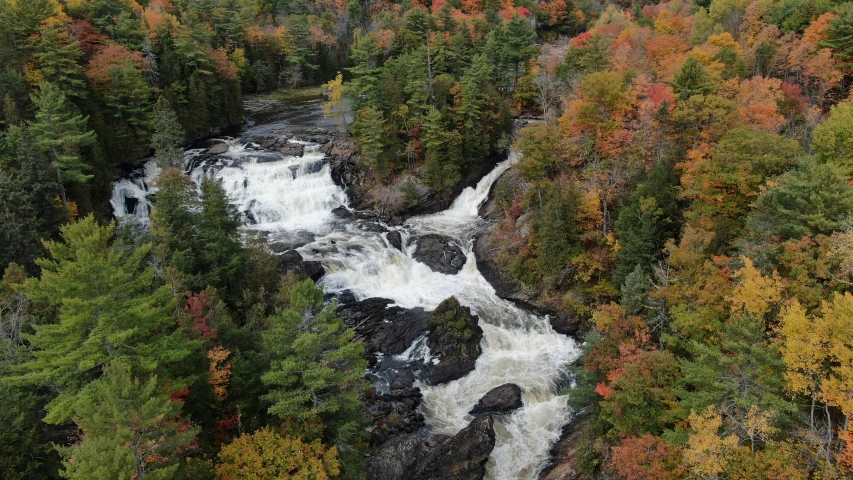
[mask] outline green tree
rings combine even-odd
[[[174,111],[165,97],[160,96],[154,106],[152,125],[153,129],[152,146],[155,152],[155,161],[161,168],[176,167],[180,168],[183,163],[183,150],[181,146],[184,136],[184,132]]]
[[[784,366],[778,347],[766,341],[764,324],[761,320],[752,318],[740,318],[724,324],[716,340],[708,343],[693,341],[688,348],[691,359],[682,362],[684,375],[675,388],[678,395],[681,415],[686,418],[692,410],[703,411],[712,405],[718,406],[731,432],[736,432],[745,440],[748,436],[747,418],[752,408],[758,406],[763,412],[772,412],[777,422],[785,425],[796,410],[783,391],[785,384],[782,377]]]
[[[351,129],[357,139],[361,154],[361,158],[371,167],[378,181],[385,181],[390,173],[387,159],[385,155],[385,139],[388,127],[387,121],[381,111],[371,107],[366,107],[356,113],[356,119]]]
[[[314,424],[319,420],[326,428],[321,434],[324,443],[338,446],[345,471],[350,477],[358,472],[361,460],[360,451],[365,422],[358,397],[367,384],[361,377],[367,366],[363,356],[364,344],[353,341],[354,331],[345,327],[342,320],[334,314],[335,304],[322,306],[323,292],[308,279],[292,285],[287,308],[279,311],[270,319],[271,328],[263,334],[264,344],[272,357],[270,369],[261,379],[270,389],[264,398],[270,402],[269,413],[283,419]]]
[[[672,87],[678,95],[679,100],[685,100],[695,95],[708,95],[713,89],[708,77],[706,70],[695,56],[689,56],[675,77],[672,83]]]
[[[846,63],[848,72],[853,64],[853,7],[850,3],[844,2],[834,8],[833,12],[835,16],[826,28],[825,32],[826,38],[819,43],[819,47],[831,48],[834,57],[839,59]]]
[[[60,393],[47,405],[45,422],[59,424],[68,421],[84,398],[92,394],[92,379],[98,376],[109,363],[120,360],[129,364],[133,376],[167,372],[169,366],[179,363],[198,347],[195,343],[183,339],[171,316],[175,306],[175,300],[168,286],[154,286],[154,268],[143,269],[143,264],[151,248],[149,243],[134,248],[112,243],[114,226],[99,226],[91,215],[62,228],[62,242],[45,242],[51,258],[37,260],[43,271],[40,278],[28,280],[21,290],[29,297],[56,310],[56,321],[35,326],[35,332],[28,337],[33,349],[34,358],[20,367],[20,375],[14,378],[16,383],[49,387]]]
[[[779,177],[777,185],[770,189],[757,200],[755,208],[747,222],[747,229],[761,237],[778,237],[783,240],[798,239],[804,235],[821,233],[828,234],[841,226],[843,222],[849,219],[853,206],[853,186],[847,183],[847,175],[838,166],[807,161],[800,167]]]
[[[820,161],[843,166],[848,173],[853,173],[853,100],[847,100],[832,107],[828,116],[825,121],[816,127],[813,133],[813,139],[812,148]]]
[[[651,172],[648,179],[636,188],[620,211],[615,226],[620,246],[618,253],[616,269],[614,273],[614,283],[620,286],[631,271],[638,267],[648,274],[652,273],[652,266],[662,254],[666,241],[677,236],[680,229],[680,211],[678,203],[678,177],[667,161],[660,161]]]
[[[581,194],[578,187],[573,184],[564,186],[555,181],[547,190],[542,206],[537,210],[534,218],[535,240],[538,245],[537,253],[539,270],[543,277],[548,277],[559,273],[567,266],[570,259],[580,251],[580,233],[577,220],[581,198]]]
[[[58,449],[67,458],[62,476],[69,479],[112,479],[117,478],[172,479],[180,465],[176,461],[181,451],[192,444],[199,429],[179,419],[183,402],[168,398],[155,375],[144,381],[133,377],[131,365],[120,360],[114,360],[103,369],[103,377],[92,382],[74,406],[73,418],[82,432],[82,441],[78,444]]]
[[[32,98],[37,110],[34,120],[29,125],[36,147],[51,158],[51,162],[56,171],[58,181],[60,185],[63,205],[67,212],[67,202],[64,185],[68,182],[83,183],[93,177],[84,173],[89,167],[80,156],[80,148],[92,144],[95,140],[95,133],[87,128],[88,118],[78,114],[76,109],[68,100],[59,87],[48,82],[41,82],[38,95]]]
[[[40,239],[54,239],[59,231],[59,227],[67,218],[58,200],[60,196],[60,188],[49,160],[36,150],[31,137],[26,129],[14,126],[6,133],[6,140],[10,142],[17,168],[11,174],[0,170],[0,268],[4,268],[10,262],[17,262],[33,274],[37,270],[34,260],[44,252]]]
[[[363,36],[357,36],[354,41],[350,57],[354,67],[347,68],[353,76],[349,88],[351,93],[352,109],[357,112],[368,106],[376,107],[379,103],[379,93],[378,86],[382,55],[382,49],[376,39],[375,35],[370,34]]]
[[[515,14],[506,25],[506,33],[505,42],[503,46],[506,52],[505,57],[507,63],[510,67],[512,73],[513,83],[512,83],[514,89],[517,85],[523,65],[536,56],[539,48],[535,45],[536,37],[536,33],[530,26],[527,20]]]
[[[71,40],[63,25],[58,21],[49,23],[42,28],[40,39],[34,58],[38,67],[39,72],[44,80],[57,86],[65,95],[80,98],[84,97],[86,93],[85,89],[86,85],[83,79],[83,70],[79,63],[82,55],[78,42]]]
[[[685,187],[685,196],[694,199],[686,216],[692,218],[701,217],[710,221],[715,232],[715,239],[711,246],[713,251],[726,247],[735,239],[741,236],[746,217],[766,180],[783,173],[796,165],[798,160],[804,153],[798,142],[768,132],[739,127],[727,132],[714,148],[712,155],[698,166],[694,180]]]

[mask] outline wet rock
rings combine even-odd
[[[304,276],[311,279],[316,282],[326,273],[319,261],[305,261],[299,252],[293,250],[289,250],[279,255],[279,271],[282,275],[287,272],[292,272],[297,275]]]
[[[382,444],[381,448],[374,451],[372,455],[367,458],[365,464],[366,476],[368,480],[399,480],[406,479],[410,467],[421,453],[429,447],[429,438],[423,435],[414,434],[410,435],[403,435],[393,438]]]
[[[418,261],[425,264],[434,271],[445,274],[457,274],[466,263],[466,256],[460,247],[450,238],[435,234],[427,234],[416,239],[417,245],[413,258]]]
[[[402,237],[400,231],[391,231],[386,234],[386,238],[391,246],[401,251],[403,251],[402,241]]]
[[[355,214],[344,206],[342,205],[337,207],[330,212],[338,218],[347,219],[355,218]]]
[[[491,414],[505,414],[513,411],[523,406],[521,388],[515,384],[509,383],[497,387],[486,393],[469,413],[474,416],[479,416]]]
[[[578,318],[556,310],[538,299],[538,292],[516,280],[502,267],[495,260],[498,248],[493,244],[501,241],[493,236],[494,228],[477,237],[474,243],[474,250],[477,260],[477,268],[482,275],[492,286],[500,298],[510,300],[523,307],[549,317],[549,322],[556,332],[570,336],[574,336],[581,333],[582,323]]]
[[[418,410],[422,400],[422,394],[419,388],[411,386],[411,383],[398,378],[392,385],[391,390],[387,393],[376,394],[368,392],[364,403],[368,412],[372,416],[371,441],[372,445],[379,445],[396,436],[415,432],[425,424],[424,417]]]
[[[576,480],[582,478],[582,473],[577,469],[578,462],[576,457],[579,452],[579,447],[584,443],[584,433],[590,422],[590,416],[577,416],[563,427],[560,438],[549,451],[549,462],[539,475],[539,480]]]
[[[378,298],[369,298],[358,302],[347,302],[338,307],[337,313],[348,327],[355,328],[356,337],[365,343],[365,351],[370,354],[381,353],[385,355],[398,355],[402,353],[419,337],[427,330],[429,314],[421,309],[405,309],[397,306],[389,307],[393,300]]]
[[[226,142],[220,142],[213,145],[208,149],[206,153],[210,155],[219,155],[223,154],[229,150],[229,146]]]
[[[304,146],[301,144],[285,142],[277,146],[276,150],[280,153],[287,156],[301,157],[304,153]]]
[[[442,301],[429,318],[428,348],[438,356],[438,363],[431,366],[428,377],[431,384],[441,384],[463,377],[474,369],[475,362],[481,353],[480,342],[484,333],[478,322],[478,317],[471,313],[470,308],[461,306],[455,296]]]
[[[492,416],[485,416],[474,420],[455,436],[440,443],[432,448],[423,450],[404,478],[415,480],[480,480],[484,477],[486,464],[495,444],[494,422]]]

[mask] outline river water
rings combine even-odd
[[[573,340],[553,331],[546,317],[535,314],[499,297],[478,270],[473,247],[474,237],[488,225],[476,214],[494,182],[517,159],[515,154],[497,166],[474,187],[465,189],[448,209],[436,214],[411,218],[402,226],[375,225],[356,219],[338,219],[330,210],[349,203],[345,191],[334,182],[317,146],[306,142],[303,157],[292,157],[264,150],[251,142],[253,136],[311,130],[307,124],[320,110],[318,101],[295,107],[271,103],[260,107],[275,111],[274,115],[255,115],[266,123],[253,123],[238,139],[230,139],[227,152],[198,166],[193,161],[203,150],[191,150],[187,152],[188,174],[197,183],[204,175],[219,179],[232,201],[249,220],[245,228],[265,232],[270,242],[299,242],[299,252],[307,259],[321,261],[327,272],[321,283],[327,295],[350,292],[358,299],[381,297],[391,299],[400,307],[433,310],[441,301],[453,295],[478,316],[483,331],[482,352],[473,371],[461,379],[437,386],[419,384],[424,396],[422,407],[428,429],[453,436],[472,420],[467,413],[488,390],[509,382],[521,386],[525,406],[509,415],[495,418],[496,444],[487,467],[487,478],[499,480],[535,479],[546,463],[549,449],[571,417],[566,396],[557,394],[565,367],[579,357],[579,348]],[[416,244],[407,245],[407,239],[434,232],[454,239],[467,255],[466,266],[456,275],[444,275],[411,258]],[[116,217],[133,217],[145,224],[151,206],[145,196],[158,169],[150,163],[139,172],[116,181],[112,202]],[[421,338],[398,360],[429,361],[429,351]],[[391,247],[382,231],[399,230],[403,238],[404,252]],[[287,115],[287,108],[295,109],[296,115]]]

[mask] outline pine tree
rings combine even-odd
[[[80,65],[80,61],[82,54],[78,42],[70,39],[62,24],[58,21],[52,21],[41,29],[41,36],[37,51],[34,56],[39,72],[44,80],[57,86],[65,95],[80,98],[85,96],[85,83],[83,79],[83,71]]]
[[[29,127],[37,147],[51,158],[51,162],[56,171],[58,182],[62,186],[61,191],[63,206],[67,210],[67,202],[64,186],[66,182],[83,183],[93,177],[84,173],[90,167],[83,162],[80,153],[80,148],[92,144],[95,140],[95,133],[87,128],[88,117],[77,114],[76,109],[67,99],[64,93],[55,85],[48,82],[41,82],[38,96],[33,96],[33,101],[37,109],[35,120],[29,123]]]
[[[358,141],[362,159],[371,167],[377,180],[385,181],[390,173],[388,163],[384,153],[385,147],[384,139],[388,128],[387,121],[381,111],[370,106],[358,111],[352,130]]]
[[[359,450],[363,435],[364,419],[359,400],[360,393],[367,386],[361,376],[367,365],[363,357],[364,345],[359,342],[352,342],[354,331],[345,327],[342,320],[335,315],[333,303],[322,308],[323,293],[310,279],[293,284],[289,292],[289,304],[286,310],[279,310],[270,320],[272,327],[263,334],[264,344],[273,357],[269,371],[261,378],[270,391],[264,398],[271,403],[269,413],[280,418],[311,424],[319,420],[327,427],[322,436],[324,443],[338,446],[345,469],[351,476],[357,472],[361,457]]]
[[[710,94],[713,88],[708,79],[708,75],[705,69],[695,56],[689,56],[680,69],[672,83],[672,87],[678,95],[679,100],[685,100],[695,95],[705,95]]]
[[[517,86],[521,71],[523,65],[537,54],[538,48],[535,44],[536,34],[526,20],[515,14],[512,19],[506,24],[506,42],[503,44],[506,51],[505,57],[508,65],[511,69],[513,77],[513,89]]]
[[[171,399],[163,390],[155,375],[143,381],[133,377],[132,368],[125,362],[114,360],[103,369],[103,376],[92,383],[74,406],[73,418],[82,432],[82,440],[79,444],[58,449],[67,458],[62,476],[74,480],[84,480],[96,478],[131,478],[157,480],[173,479],[179,464],[175,461],[181,452],[192,445],[199,429],[179,419],[183,402]]]
[[[357,112],[368,106],[378,106],[379,93],[378,88],[382,50],[376,39],[375,35],[368,35],[355,38],[350,56],[353,66],[347,69],[354,75],[349,88],[351,93],[352,109]]]
[[[614,276],[614,282],[620,286],[628,274],[638,266],[650,275],[653,265],[661,255],[666,241],[677,236],[680,226],[680,212],[678,202],[678,179],[668,162],[660,161],[650,173],[648,180],[636,188],[620,211],[615,226],[620,244]]]
[[[28,280],[22,290],[29,298],[52,307],[57,312],[56,321],[37,326],[29,339],[33,349],[34,359],[21,366],[21,374],[14,378],[15,383],[51,387],[60,393],[47,407],[46,423],[62,424],[70,419],[76,406],[92,391],[91,380],[99,375],[107,364],[120,360],[130,366],[133,375],[166,374],[169,366],[182,361],[197,347],[196,343],[182,339],[171,316],[175,306],[175,300],[168,286],[155,286],[153,268],[144,269],[143,264],[151,248],[150,243],[135,247],[112,244],[114,226],[100,227],[91,216],[62,228],[62,242],[45,242],[51,258],[37,261],[42,270],[41,278]]]
[[[183,150],[181,146],[184,136],[183,129],[169,103],[164,97],[160,96],[155,104],[152,122],[153,133],[152,138],[152,147],[155,151],[155,161],[160,168],[176,167],[180,168],[183,163]]]

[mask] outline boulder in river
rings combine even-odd
[[[463,251],[451,238],[442,236],[437,234],[429,234],[416,238],[417,246],[413,256],[414,259],[425,264],[434,271],[445,274],[457,274],[466,263],[466,257]]]
[[[486,464],[495,444],[494,422],[492,416],[484,416],[474,420],[452,438],[447,439],[421,454],[411,469],[407,478],[414,480],[480,480],[484,477]]]
[[[396,231],[390,231],[386,234],[386,238],[391,246],[398,250],[403,251],[402,240],[402,236],[400,232],[395,230]]]
[[[348,327],[355,328],[356,337],[364,341],[365,345],[365,351],[370,354],[379,353],[386,355],[398,355],[402,353],[419,337],[426,332],[429,314],[422,309],[418,308],[410,310],[395,306],[389,307],[393,300],[378,298],[369,298],[358,302],[353,299],[341,299],[342,304],[338,308],[337,313]]]
[[[289,156],[299,157],[303,156],[304,152],[304,147],[302,144],[287,142],[283,142],[277,146],[278,152],[284,155]]]
[[[424,425],[424,416],[419,412],[422,396],[420,389],[411,385],[411,382],[397,378],[391,385],[389,393],[375,393],[366,395],[364,403],[373,420],[373,426],[371,432],[371,443],[375,445],[381,444],[393,437],[403,434],[415,432]]]
[[[478,322],[478,317],[471,313],[470,308],[462,306],[454,296],[442,301],[429,318],[428,346],[431,352],[438,355],[438,363],[431,366],[428,377],[431,384],[441,384],[463,377],[474,369],[475,363],[481,352],[480,342],[484,333]]]
[[[311,279],[316,282],[326,273],[319,261],[305,261],[299,252],[295,250],[289,250],[279,255],[279,270],[282,274],[286,272],[291,271],[298,275],[303,275]]]
[[[476,405],[469,413],[474,416],[479,416],[493,414],[505,414],[513,411],[523,406],[521,388],[516,384],[508,383],[492,389],[483,396]]]
[[[223,154],[227,152],[229,148],[228,144],[224,142],[218,142],[213,145],[208,149],[206,153],[212,155],[219,155]]]

